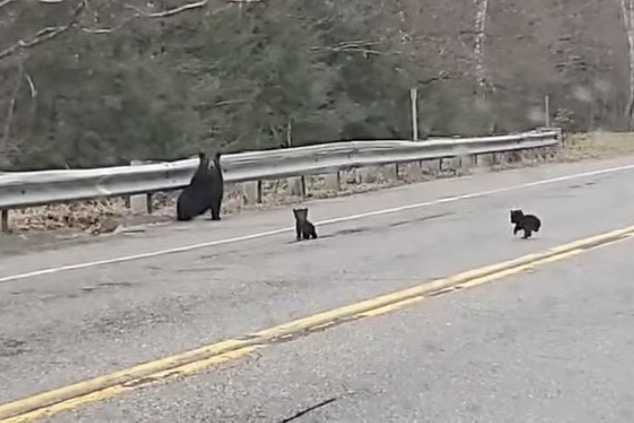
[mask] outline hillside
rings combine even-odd
[[[626,114],[630,77],[627,36],[623,20],[622,5],[630,0],[530,0],[483,0],[455,2],[431,1],[421,2],[406,0],[400,2],[400,14],[389,21],[389,25],[399,29],[402,41],[428,71],[448,73],[456,79],[442,84],[451,87],[461,86],[464,93],[477,89],[477,56],[476,45],[479,31],[477,15],[479,7],[486,6],[486,15],[481,54],[488,95],[499,119],[496,123],[503,126],[510,121],[525,124],[522,120],[533,115],[531,106],[543,112],[544,96],[550,95],[552,115],[561,107],[562,117],[571,114],[575,129],[582,130],[599,127],[617,129],[627,126]]]
[[[421,136],[488,133],[522,130],[543,124],[544,98],[548,95],[553,121],[577,132],[595,128],[620,130],[632,125],[627,117],[630,94],[630,50],[624,14],[633,0],[479,0],[456,2],[437,0],[326,1],[272,0],[229,2],[218,0],[186,4],[184,0],[158,1],[154,3],[71,0],[46,5],[35,0],[0,0],[0,157],[4,168],[76,167],[123,163],[132,158],[171,158],[191,154],[197,148],[234,150],[277,147],[343,139],[410,138],[409,88],[418,87]]]

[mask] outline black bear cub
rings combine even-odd
[[[305,240],[312,238],[314,239],[318,237],[314,226],[307,218],[308,212],[308,208],[304,208],[296,209],[294,207],[293,212],[296,222],[296,238],[298,241],[303,238]]]
[[[510,210],[510,219],[511,223],[515,225],[513,232],[515,236],[519,230],[523,230],[524,234],[523,238],[525,239],[529,238],[532,234],[532,232],[538,232],[540,228],[541,224],[540,220],[537,216],[530,214],[524,214],[521,209]]]

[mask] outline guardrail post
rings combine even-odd
[[[241,183],[242,194],[245,204],[249,205],[262,202],[262,196],[261,181],[253,181],[245,182]]]
[[[11,231],[9,225],[9,210],[7,209],[2,209],[1,212],[1,229],[3,233],[10,233]]]
[[[367,167],[362,167],[358,168],[358,173],[360,182],[363,183],[371,183],[375,182],[376,178],[377,168],[376,166],[365,166]]]
[[[148,193],[146,194],[131,195],[129,201],[131,210],[133,214],[152,214],[152,193]],[[146,164],[151,162],[150,161],[142,160],[131,160],[130,165],[135,166]]]
[[[441,162],[441,171],[445,171],[454,172],[458,171],[461,168],[462,164],[462,160],[460,156],[455,156],[457,157],[448,157],[444,159]]]
[[[291,177],[287,178],[288,193],[292,196],[299,196],[303,198],[306,196],[306,189],[305,180],[303,176],[301,177]]]
[[[151,193],[147,193],[146,196],[146,209],[148,214],[152,214],[153,212],[153,194]]]

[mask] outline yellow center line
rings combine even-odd
[[[566,259],[593,249],[613,244],[634,237],[634,225],[626,228],[598,235],[555,247],[540,253],[531,254],[515,259],[469,271],[392,293],[331,310],[253,333],[240,338],[231,339],[132,367],[106,375],[83,381],[19,400],[0,405],[0,423],[25,423],[61,412],[71,410],[87,404],[105,400],[158,381],[195,374],[205,370],[243,357],[271,344],[300,336],[338,324],[388,313],[419,302],[427,297],[466,288],[470,288],[510,276],[546,264]]]

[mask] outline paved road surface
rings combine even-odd
[[[287,209],[245,214],[217,222],[204,221],[154,228],[143,234],[113,237],[58,249],[6,253],[0,262],[0,404],[85,379],[428,281],[535,252],[592,235],[634,224],[634,169],[502,191],[531,182],[634,163],[632,158],[615,161],[551,166],[429,183],[310,204],[310,216],[316,221],[420,203],[420,207],[319,226],[320,240],[294,244],[292,231],[228,243],[222,241],[292,226],[292,213]],[[346,325],[260,351],[256,359],[244,360],[202,375],[141,390],[49,420],[98,422],[247,421],[276,422],[302,408],[337,395],[339,399],[303,417],[304,421],[377,421],[490,422],[632,421],[633,369],[624,362],[633,350],[633,291],[625,253],[628,240],[508,281],[431,299],[392,314]],[[184,252],[33,276],[29,272],[206,242],[217,244]],[[534,239],[525,241],[512,237],[507,209],[517,206],[536,212],[544,219],[543,231]],[[492,193],[459,200],[455,196],[487,191]]]
[[[435,297],[398,312],[342,326],[264,350],[255,358],[179,381],[137,391],[114,400],[52,419],[54,423],[162,422],[280,422],[298,412],[332,398],[337,400],[305,415],[299,422],[375,423],[394,422],[594,423],[598,422],[631,423],[634,419],[634,367],[631,363],[634,346],[634,285],[630,282],[633,268],[627,249],[634,246],[632,241],[616,246],[611,246],[514,278],[454,294]]]

